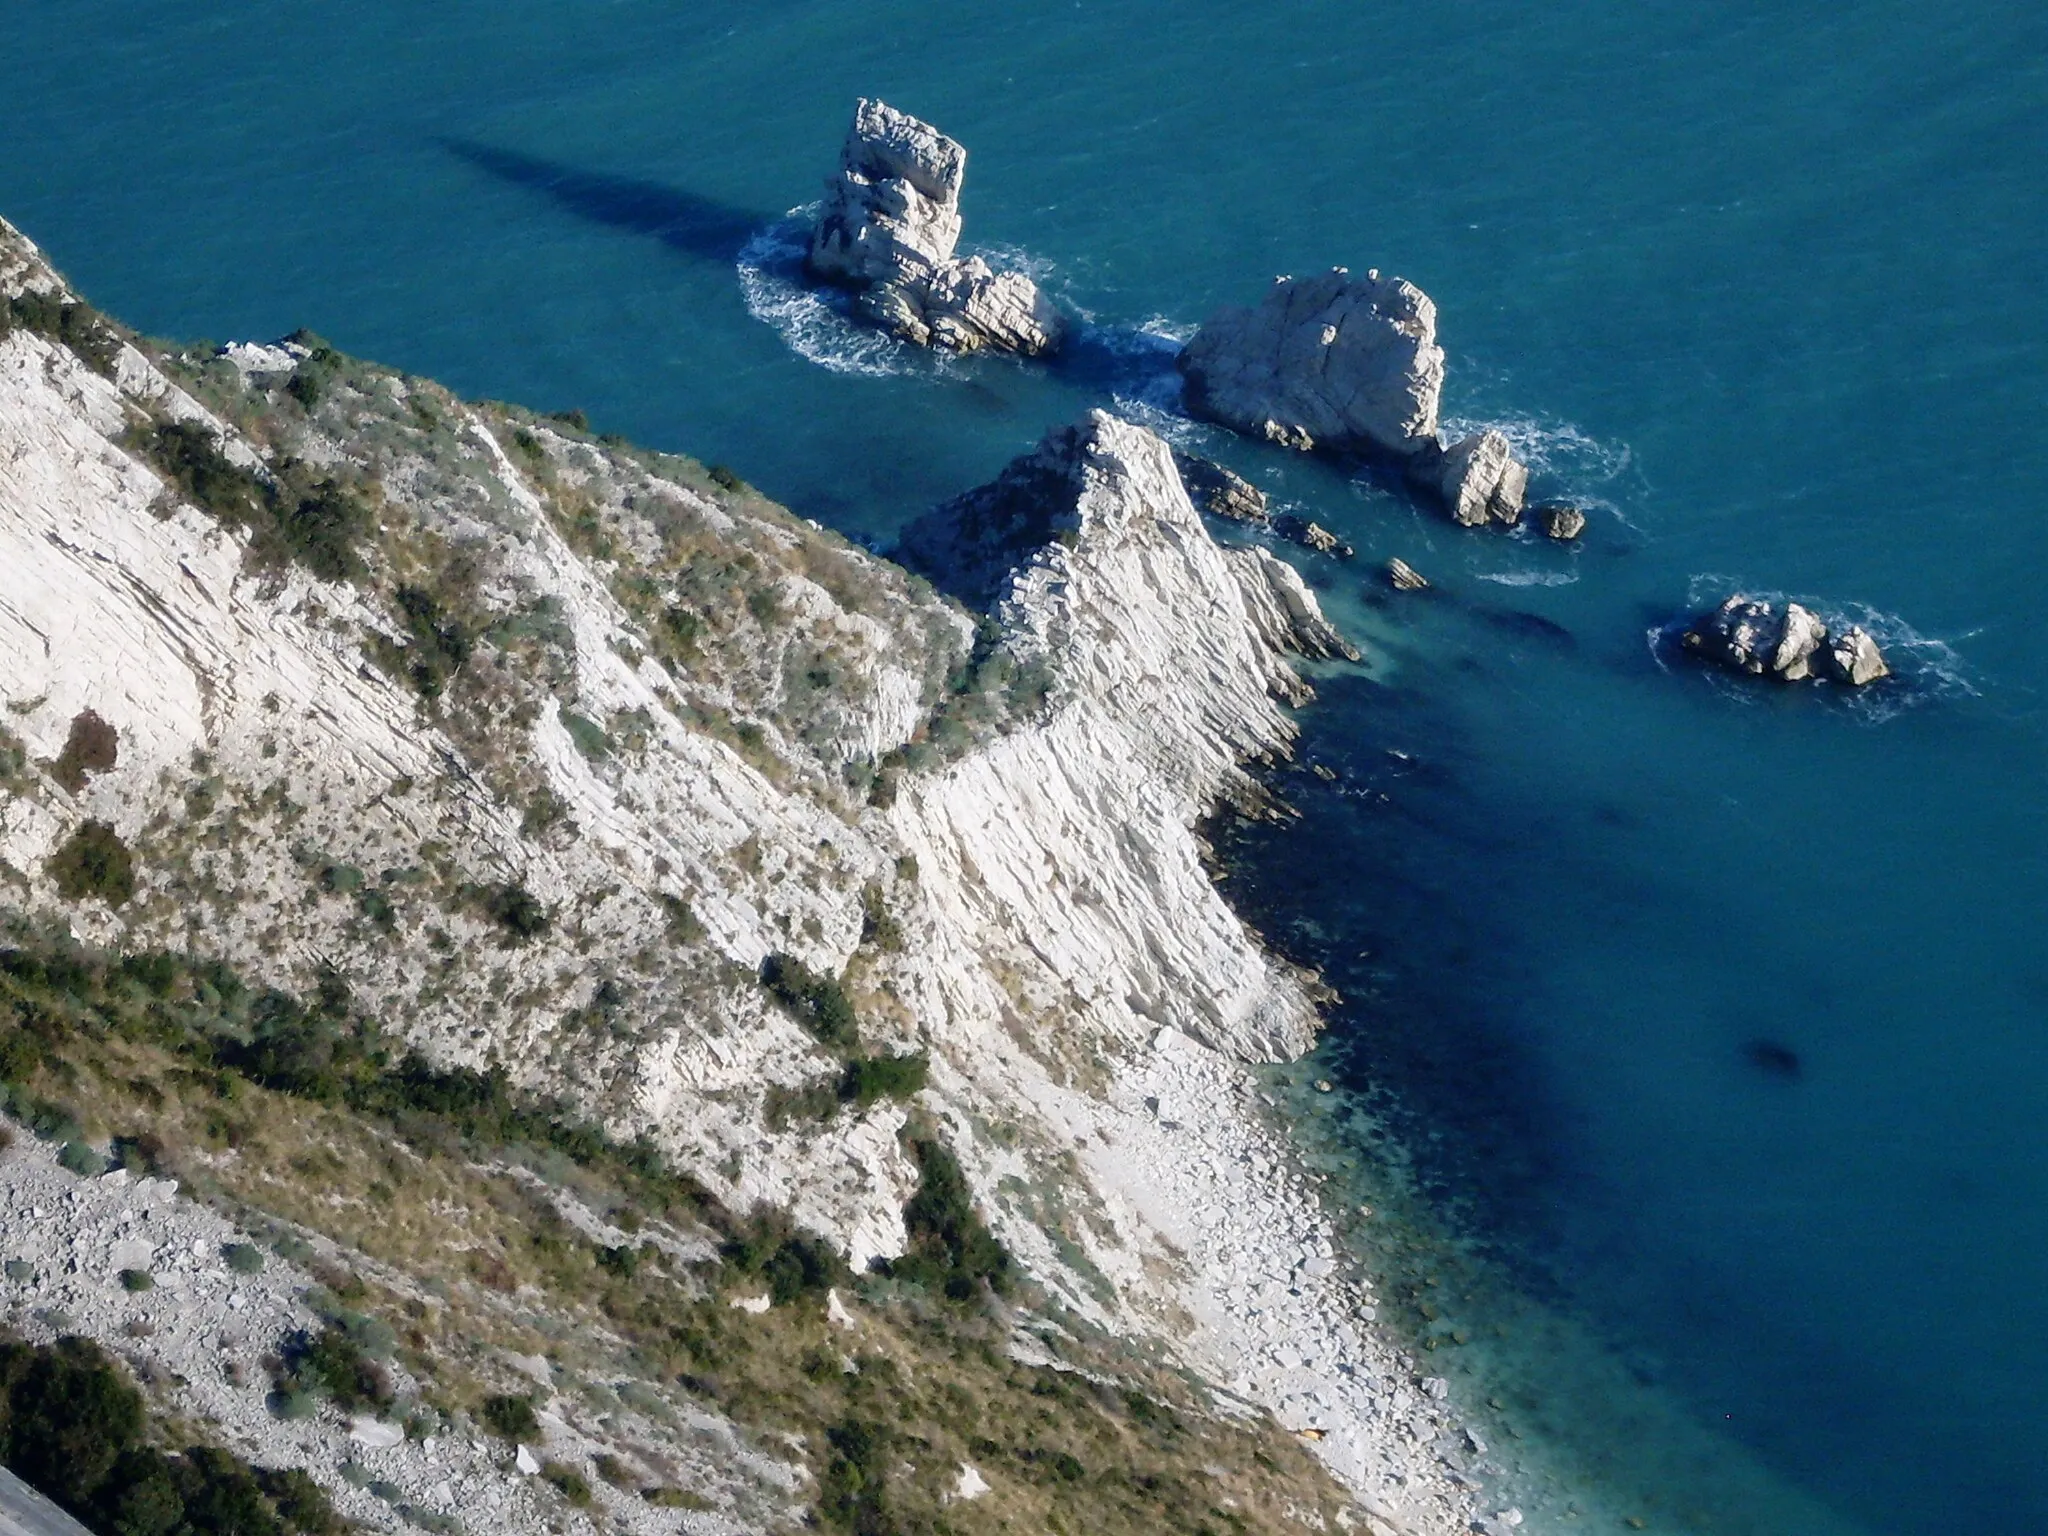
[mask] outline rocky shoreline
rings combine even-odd
[[[71,325],[0,335],[0,547],[8,556],[9,798],[0,801],[0,856],[21,907],[107,949],[193,950],[310,995],[334,971],[439,1061],[513,1064],[522,1081],[655,1142],[732,1210],[774,1206],[834,1240],[859,1268],[906,1251],[910,1110],[890,1099],[795,1124],[774,1108],[838,1062],[762,994],[755,969],[782,946],[857,997],[868,1049],[928,1054],[917,1122],[949,1140],[992,1227],[1049,1295],[1046,1311],[1017,1316],[1012,1355],[1059,1357],[1062,1314],[1208,1383],[1221,1417],[1273,1415],[1343,1483],[1366,1530],[1441,1536],[1470,1527],[1472,1500],[1443,1456],[1453,1409],[1375,1329],[1300,1160],[1264,1122],[1252,1063],[1298,1056],[1316,1036],[1315,984],[1262,947],[1216,893],[1196,828],[1217,803],[1282,815],[1251,769],[1287,754],[1308,689],[1292,658],[1352,655],[1292,566],[1209,538],[1164,441],[1097,412],[952,509],[942,566],[978,550],[989,576],[984,622],[796,519],[677,460],[630,458],[561,423],[492,413],[306,343],[193,361],[99,326],[23,239],[0,227],[0,279]],[[397,601],[360,563],[393,557],[368,539],[258,558],[256,514],[344,495],[286,478],[308,456],[357,465],[416,584],[457,546],[465,564]],[[72,889],[58,854],[88,825],[125,850],[131,889]],[[830,707],[796,715],[824,640],[873,652]],[[711,550],[757,581],[700,611],[685,581]],[[954,746],[937,755],[926,710],[948,671],[970,677]],[[314,1474],[335,1487],[349,1426],[326,1421]],[[561,1375],[553,1415],[574,1424],[578,1386]],[[550,1429],[548,1455],[599,1453]],[[641,1028],[595,1027],[633,1009]],[[211,479],[179,478],[197,454]]]

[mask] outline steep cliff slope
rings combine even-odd
[[[183,1144],[187,1182],[281,1223],[423,1325],[407,1364],[443,1411],[472,1409],[513,1343],[454,1362],[435,1341],[448,1324],[555,1342],[539,1369],[549,1445],[590,1458],[617,1416],[575,1408],[568,1375],[644,1361],[647,1329],[669,1300],[603,1293],[611,1322],[572,1348],[559,1273],[506,1260],[536,1221],[620,1285],[643,1252],[692,1309],[665,1323],[686,1361],[727,1313],[723,1298],[796,1304],[836,1274],[897,1270],[848,1323],[905,1369],[961,1357],[932,1319],[978,1322],[992,1403],[1018,1387],[1013,1356],[1043,1373],[1164,1371],[1194,1423],[1186,1454],[1280,1478],[1257,1519],[1321,1526],[1345,1504],[1252,1419],[1238,1429],[1212,1417],[1232,1381],[1242,1407],[1315,1414],[1314,1389],[1267,1372],[1283,1341],[1230,1339],[1229,1289],[1246,1277],[1210,1272],[1133,1090],[1164,1069],[1188,1094],[1250,1091],[1235,1063],[1299,1053],[1316,1018],[1300,977],[1265,953],[1214,893],[1193,828],[1218,798],[1263,804],[1245,760],[1285,752],[1307,693],[1284,652],[1342,653],[1292,569],[1260,552],[1218,549],[1189,505],[1165,444],[1104,415],[1049,438],[1029,464],[1029,507],[999,484],[989,530],[1017,563],[979,618],[928,585],[791,516],[730,475],[593,437],[578,423],[462,400],[310,338],[201,356],[140,342],[86,309],[21,237],[0,224],[0,903],[16,912],[18,1023],[68,1010],[76,1037],[50,1032],[15,1098],[34,1111],[60,1082],[82,1147],[126,1115]],[[860,1437],[798,1406],[839,1378],[832,1324],[741,1310],[826,1363],[763,1402],[694,1368],[662,1386],[634,1433],[662,1440],[724,1527],[770,1524],[776,1499],[815,1502],[821,1519],[858,1515],[846,1478],[882,1477]],[[1020,1473],[981,1495],[957,1465],[893,1475],[956,1525],[1051,1520],[1068,1464],[987,1440]],[[595,1185],[566,1196],[509,1148],[507,1109],[462,1121],[461,1156],[421,1139],[419,1105],[543,1097],[548,1132]],[[1406,1483],[1411,1519],[1443,1492],[1427,1457],[1355,1426],[1338,1465],[1356,1489]],[[755,1452],[756,1504],[675,1448],[693,1413],[722,1436],[783,1423],[799,1438]],[[1211,1127],[1207,1155],[1249,1167],[1275,1217],[1315,1240],[1313,1196],[1283,1165],[1230,1152],[1228,1127]],[[1406,1411],[1405,1364],[1353,1335],[1344,1369],[1385,1411]],[[961,1201],[967,1190],[1030,1279],[1007,1305]],[[263,1113],[187,1104],[177,1061],[204,1058],[209,1093],[255,1095]],[[261,1055],[273,1038],[322,1043],[310,1078]],[[939,1253],[966,1314],[915,1303]],[[1342,1309],[1327,1264],[1286,1293]],[[583,1498],[639,1524],[682,1505]],[[417,1225],[392,1191],[439,1180]],[[461,1500],[461,1479],[433,1485],[416,1511]],[[108,956],[196,957],[152,961],[148,987]],[[809,1231],[843,1255],[845,1270],[788,1235]],[[274,1431],[245,1412],[236,1432],[270,1446]],[[545,1518],[527,1500],[500,1517],[524,1529]],[[667,1236],[634,1247],[644,1211]]]

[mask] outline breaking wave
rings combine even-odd
[[[905,343],[852,319],[845,295],[808,284],[802,269],[817,203],[790,210],[784,218],[760,230],[741,249],[735,266],[745,305],[752,316],[771,327],[796,354],[833,372],[877,378],[914,372],[924,359]]]

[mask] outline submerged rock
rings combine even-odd
[[[1521,521],[1528,478],[1528,468],[1516,458],[1505,435],[1489,430],[1462,439],[1445,450],[1435,484],[1454,520],[1462,526],[1475,527],[1493,523],[1512,527]]]
[[[1218,463],[1174,449],[1173,459],[1189,497],[1198,510],[1225,520],[1263,526],[1268,523],[1268,499],[1262,490]]]
[[[936,129],[877,100],[859,100],[807,257],[811,276],[854,289],[861,313],[872,322],[915,344],[964,353],[989,348],[1036,356],[1055,350],[1064,337],[1065,320],[1027,275],[996,271],[979,257],[958,258],[953,254],[962,228],[960,201],[966,162],[965,148]]]
[[[1587,519],[1582,509],[1568,504],[1545,504],[1532,509],[1535,518],[1547,537],[1561,542],[1577,539],[1587,526]]]
[[[1436,306],[1416,285],[1372,271],[1359,278],[1338,267],[1312,279],[1279,278],[1257,308],[1225,308],[1203,325],[1180,357],[1190,412],[1255,437],[1300,449],[1375,450],[1405,457],[1434,447],[1445,360],[1435,338]]]
[[[1681,636],[1682,647],[1701,658],[1730,669],[1791,682],[1822,675],[1852,686],[1865,686],[1890,672],[1873,638],[1859,626],[1850,626],[1831,640],[1827,625],[1815,612],[1795,602],[1786,603],[1782,614],[1770,603],[1737,593],[1691,623]]]

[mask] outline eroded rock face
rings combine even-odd
[[[1434,446],[1445,359],[1435,337],[1435,304],[1412,283],[1373,271],[1356,278],[1342,267],[1306,280],[1279,278],[1258,307],[1219,310],[1198,332],[1180,358],[1191,412],[1250,435],[1299,449],[1376,450],[1406,457]]]
[[[1490,523],[1512,527],[1521,521],[1528,479],[1528,468],[1516,458],[1505,435],[1489,430],[1465,438],[1445,449],[1436,485],[1453,519],[1462,526],[1477,527]]]
[[[1864,686],[1890,673],[1875,640],[1859,626],[1851,625],[1831,639],[1827,625],[1815,612],[1796,602],[1786,602],[1782,613],[1769,603],[1738,593],[1692,623],[1680,638],[1685,650],[1729,669],[1790,682],[1821,676],[1853,686]]]
[[[1859,626],[1851,626],[1830,643],[1824,654],[1824,668],[1837,680],[1853,686],[1862,686],[1889,675],[1890,670],[1873,638]]]
[[[1174,463],[1190,499],[1198,509],[1210,515],[1231,521],[1263,526],[1268,522],[1268,499],[1263,491],[1224,466],[1197,456],[1174,449]]]
[[[988,348],[1038,356],[1056,349],[1064,337],[1064,319],[1029,278],[1017,272],[997,272],[979,257],[954,257],[962,225],[960,198],[966,163],[965,148],[933,127],[877,101],[860,100],[811,243],[807,266],[814,277],[855,289],[861,313],[871,322],[915,344],[963,353]]]
[[[1534,509],[1534,515],[1547,537],[1561,542],[1577,539],[1587,526],[1587,519],[1583,511],[1577,507],[1566,504],[1547,504]]]

